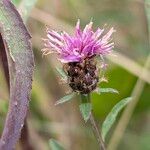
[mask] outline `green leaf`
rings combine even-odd
[[[81,105],[80,103],[79,109],[80,107],[80,111],[82,116],[85,121],[86,122],[87,122],[89,118],[91,113],[92,107],[91,103],[82,103]]]
[[[98,88],[97,91],[98,94],[105,93],[114,93],[119,94],[118,90],[111,88]]]
[[[130,97],[127,98],[123,99],[114,106],[111,111],[107,116],[105,120],[102,125],[102,134],[104,140],[106,136],[111,127],[115,121],[118,114],[121,110],[122,109],[133,99]]]
[[[73,93],[67,95],[62,98],[55,103],[55,105],[61,104],[66,102],[72,99],[75,95],[74,91]]]
[[[63,80],[67,80],[67,76],[63,69],[56,67],[56,69],[59,74],[62,78]]]
[[[51,149],[52,150],[64,150],[64,148],[60,145],[62,144],[59,144],[56,140],[52,139],[49,141],[49,145]]]

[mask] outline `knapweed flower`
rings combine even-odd
[[[47,29],[47,39],[44,39],[44,42],[45,48],[42,50],[44,55],[46,55],[52,53],[57,53],[59,58],[58,58],[64,65],[64,70],[66,73],[68,77],[68,82],[70,86],[73,90],[74,91],[80,92],[82,94],[87,94],[89,93],[97,87],[97,84],[99,80],[98,74],[99,70],[97,66],[97,62],[95,58],[98,56],[103,56],[110,53],[114,47],[114,43],[110,41],[112,41],[111,36],[115,29],[111,28],[105,35],[104,33],[104,29],[102,29],[98,28],[95,32],[93,31],[92,26],[93,22],[91,22],[84,27],[83,32],[80,27],[80,22],[78,19],[75,29],[75,34],[73,35],[69,35],[68,33],[64,32],[57,32],[48,28]]]

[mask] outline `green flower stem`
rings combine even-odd
[[[97,125],[93,115],[93,114],[92,110],[90,116],[89,120],[90,122],[94,133],[99,145],[99,149],[102,150],[106,150],[105,144],[102,137],[100,130]],[[84,103],[90,103],[91,101],[91,99],[90,94],[86,95],[82,95],[81,93],[81,102]]]

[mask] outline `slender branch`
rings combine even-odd
[[[101,135],[101,133],[99,127],[97,125],[92,112],[91,112],[89,120],[90,122],[94,133],[99,145],[99,149],[102,150],[106,150],[105,145],[105,144]],[[82,103],[90,103],[91,101],[90,94],[86,95],[88,96],[82,95],[81,96]]]

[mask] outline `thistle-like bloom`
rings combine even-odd
[[[46,55],[50,53],[57,53],[61,62],[66,64],[65,66],[65,70],[69,78],[68,77],[69,84],[74,91],[77,91],[83,93],[81,94],[86,94],[90,92],[96,88],[98,81],[98,68],[97,70],[95,59],[94,61],[95,56],[102,56],[107,54],[111,52],[113,47],[115,43],[111,42],[111,36],[115,29],[111,28],[105,35],[104,33],[104,29],[102,29],[98,28],[95,32],[92,30],[92,26],[93,22],[91,22],[85,26],[84,30],[82,31],[80,27],[80,23],[79,19],[76,25],[75,31],[75,35],[69,35],[68,33],[64,32],[59,33],[53,30],[49,29],[47,29],[47,39],[44,39],[45,48],[42,50],[44,55]]]

